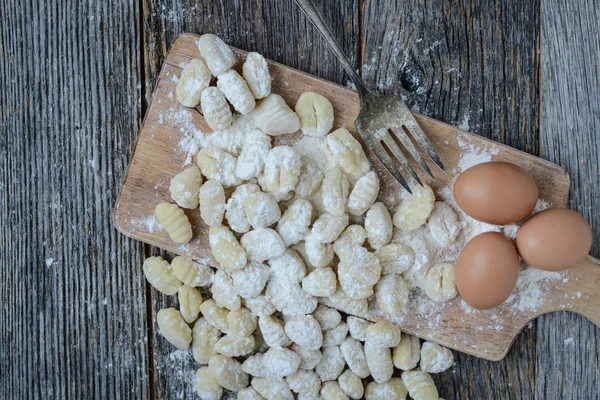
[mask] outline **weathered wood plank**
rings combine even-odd
[[[249,51],[258,51],[268,58],[336,82],[344,84],[348,81],[340,64],[320,37],[291,0],[269,1],[251,1],[233,0],[220,2],[169,0],[143,0],[144,51],[144,67],[146,95],[151,95],[163,61],[171,44],[183,31],[200,34],[210,32],[219,35],[230,45]],[[194,398],[192,374],[198,367],[192,359],[183,352],[177,351],[158,334],[154,316],[163,307],[177,306],[177,298],[164,296],[152,289],[152,300],[153,336],[152,341],[154,364],[154,378],[156,398]],[[341,2],[329,2],[321,0],[318,3],[326,19],[336,22],[333,29],[335,36],[343,45],[344,50],[356,66],[358,42],[358,0],[348,0]]]
[[[595,234],[592,255],[600,256],[600,133],[600,71],[597,66],[600,55],[600,8],[597,1],[587,0],[573,2],[562,0],[542,0],[541,35],[541,79],[542,85],[540,146],[542,156],[565,167],[571,177],[571,201],[569,207],[581,213],[590,223]],[[569,313],[559,313],[543,317],[538,321],[536,398],[600,399],[600,329],[581,316]]]
[[[138,3],[128,0],[104,2],[1,0],[0,7],[3,22],[0,31],[0,260],[2,266],[0,344],[0,399],[29,398],[148,398],[145,285],[140,266],[143,259],[143,246],[121,235],[112,227],[111,212],[141,120]]]
[[[437,1],[425,2],[420,0],[397,2],[385,2],[365,0],[362,7],[361,70],[367,83],[384,92],[404,95],[414,110],[536,155],[538,148],[539,91],[537,74],[538,68],[539,2],[506,1],[500,2],[463,0],[455,4]],[[535,329],[522,332],[506,359],[496,364],[458,353],[455,370],[434,376],[444,399],[502,398],[532,398],[534,391],[535,361]]]

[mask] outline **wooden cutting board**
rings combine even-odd
[[[199,110],[187,109],[179,104],[174,96],[177,79],[181,72],[181,66],[200,54],[196,46],[197,35],[183,34],[174,43],[163,65],[150,106],[145,117],[134,154],[113,214],[115,226],[126,235],[177,254],[183,255],[215,265],[211,257],[208,241],[208,227],[202,223],[198,210],[185,210],[193,226],[194,236],[189,244],[175,245],[164,231],[157,229],[152,218],[155,206],[162,201],[170,201],[169,184],[171,178],[180,171],[188,156],[182,148],[182,142],[192,125],[204,132],[210,132]],[[423,295],[412,298],[406,310],[401,315],[383,316],[371,312],[363,317],[375,320],[383,317],[400,325],[402,330],[470,354],[497,361],[504,357],[518,332],[531,320],[537,316],[555,310],[569,310],[581,313],[600,326],[600,270],[598,260],[589,258],[570,271],[544,276],[531,276],[522,283],[527,292],[527,298],[514,297],[509,303],[493,310],[479,311],[470,308],[458,298],[446,303],[434,304]],[[468,133],[433,119],[416,114],[416,118],[432,141],[446,168],[446,174],[431,164],[436,180],[421,175],[435,190],[448,186],[458,173],[460,161],[467,147],[493,154],[492,159],[512,162],[526,169],[536,180],[541,198],[554,206],[566,207],[569,189],[569,177],[560,167],[549,162],[492,141]],[[355,134],[354,121],[359,111],[359,101],[357,92],[271,61],[272,91],[279,94],[292,106],[304,91],[314,91],[325,95],[333,104],[335,115],[335,128],[343,126]],[[398,194],[403,190],[366,148],[367,153],[381,180],[380,198],[393,212],[399,204]],[[298,140],[303,136],[299,133],[285,137],[286,142]],[[244,58],[245,52],[236,50],[240,59]]]

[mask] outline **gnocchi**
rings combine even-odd
[[[304,239],[309,231],[312,215],[312,204],[306,200],[298,199],[293,202],[286,210],[278,221],[276,229],[286,246],[294,245]]]
[[[295,190],[296,194],[301,197],[308,197],[314,195],[321,187],[324,176],[323,174],[315,162],[311,159],[307,157],[301,157],[302,167],[301,165],[300,173]]]
[[[350,184],[346,175],[340,168],[336,167],[328,170],[325,174],[322,184],[322,199],[325,210],[330,214],[334,216],[342,216],[346,211],[346,207],[348,200]]]
[[[200,307],[200,310],[206,322],[220,331],[227,333],[229,328],[227,320],[227,316],[229,312],[226,308],[220,307],[216,304],[215,299],[208,299],[202,303]]]
[[[383,312],[390,314],[395,314],[404,309],[409,299],[409,290],[408,285],[401,275],[395,274],[391,274],[387,275],[384,275],[375,286],[375,293],[377,304]]]
[[[286,198],[290,192],[294,190],[300,175],[302,164],[300,155],[289,146],[276,146],[269,151],[265,159],[265,165],[263,174],[259,178],[259,182],[264,191],[271,193],[278,201]]]
[[[145,260],[143,266],[144,274],[147,280],[154,288],[167,295],[173,295],[177,293],[179,288],[182,284],[182,283],[175,275],[170,264],[159,256],[155,257],[150,257]]]
[[[246,252],[235,236],[233,234],[226,226],[221,225],[219,226],[211,226],[209,230],[209,243],[211,247],[212,254],[215,259],[224,270],[230,273],[233,273],[239,271],[245,267],[248,258]]]
[[[357,400],[362,398],[364,393],[364,387],[361,378],[355,374],[350,370],[346,370],[340,375],[338,379],[338,383],[342,391],[349,397]]]
[[[252,379],[252,387],[266,399],[289,400],[293,400],[294,397],[287,383],[284,379],[280,378],[266,377],[256,377]]]
[[[288,337],[295,343],[309,350],[316,350],[322,347],[323,341],[323,335],[318,322],[312,315],[304,315],[302,316],[296,316],[289,318],[285,325],[285,331]]]
[[[379,259],[383,274],[401,274],[409,270],[414,264],[415,257],[413,249],[409,246],[402,244],[397,244],[393,243],[393,244],[384,245],[375,251],[375,256]]]
[[[192,237],[192,228],[187,216],[177,205],[165,202],[164,202],[157,205],[155,209],[155,214],[161,227],[165,229],[172,240],[178,244],[184,244],[189,242]]]
[[[259,295],[263,290],[270,275],[270,269],[265,264],[261,263],[249,262],[245,268],[232,274],[232,278],[235,292],[241,297],[245,299],[250,299]]]
[[[386,206],[383,203],[379,202],[372,205],[368,211],[365,220],[365,227],[369,244],[373,249],[377,250],[388,244],[392,238],[393,230],[393,225],[391,216]]]
[[[236,391],[240,390],[248,386],[248,375],[243,371],[240,363],[235,359],[225,356],[217,354],[210,359],[208,364],[211,372],[212,372],[219,384],[227,390]]]
[[[263,362],[269,377],[285,377],[297,371],[300,363],[300,357],[293,351],[289,349],[281,347],[272,347],[263,355]]]
[[[321,388],[320,394],[322,400],[348,400],[348,396],[343,392],[339,385],[337,381],[327,381],[329,382],[324,382]]]
[[[329,243],[320,243],[314,240],[307,239],[304,243],[304,250],[306,254],[307,259],[310,264],[316,268],[322,268],[328,265],[333,261],[334,257],[333,246]]]
[[[338,287],[335,293],[328,297],[329,303],[334,307],[340,310],[350,314],[362,314],[366,313],[368,308],[368,304],[367,299],[363,299],[357,300],[352,298],[348,296],[342,288]]]
[[[232,67],[236,63],[236,58],[232,51],[222,39],[213,34],[203,34],[197,42],[200,53],[210,71],[214,76],[218,76]]]
[[[205,182],[199,190],[200,208],[200,215],[205,224],[212,227],[213,226],[221,225],[225,209],[225,195],[223,187],[219,181],[211,179]]]
[[[420,370],[404,371],[401,376],[402,380],[406,387],[410,396],[415,400],[438,400],[439,396],[436,386],[429,374]]]
[[[261,99],[269,95],[271,91],[271,79],[267,63],[264,57],[258,53],[254,52],[247,53],[246,59],[243,65],[243,76],[255,99]]]
[[[366,343],[373,347],[382,348],[391,348],[396,346],[400,343],[401,334],[400,329],[393,323],[386,321],[379,321],[370,325],[366,330]],[[390,363],[391,361],[391,355],[390,357]]]
[[[364,348],[367,364],[374,380],[378,383],[383,383],[389,381],[392,376],[394,370],[394,366],[392,360],[391,350],[386,347],[378,347],[366,342]]]
[[[245,196],[244,203],[244,207],[248,222],[255,229],[268,227],[276,223],[281,218],[281,212],[277,200],[270,194],[259,191]]]
[[[209,127],[215,131],[221,131],[231,127],[233,120],[233,116],[231,110],[223,93],[216,87],[208,87],[202,91],[201,98],[201,107],[204,118]]]
[[[353,136],[349,131],[344,128],[340,128],[333,132],[327,136],[327,144],[337,163],[345,172],[357,180],[370,171],[370,164],[363,150],[361,145]]]
[[[237,393],[237,399],[240,400],[261,400],[265,399],[252,387],[248,387],[241,390]]]
[[[195,321],[192,331],[192,349],[194,360],[199,363],[203,364],[207,364],[212,356],[216,355],[215,347],[216,343],[220,340],[221,332],[209,323],[206,319],[201,317]]]
[[[258,102],[252,114],[257,127],[265,133],[271,136],[279,136],[284,134],[296,132],[300,129],[300,122],[295,112],[288,106],[283,98],[276,94],[272,93]]]
[[[215,180],[221,183],[225,188],[239,185],[243,182],[235,173],[237,158],[223,150],[216,147],[211,147],[209,146],[202,149],[197,156],[197,163],[203,175],[210,180]],[[202,205],[202,196],[199,201]]]
[[[330,268],[318,268],[312,272],[302,280],[302,289],[313,296],[322,297],[327,297],[331,295],[335,292],[337,285],[337,278],[335,272]]]
[[[357,216],[363,215],[375,202],[379,193],[380,186],[377,172],[371,171],[359,179],[354,186],[348,198],[348,210],[350,214]]]
[[[417,337],[402,333],[399,344],[393,349],[393,363],[396,368],[406,371],[411,370],[416,367],[420,359],[420,345],[419,340]]]
[[[299,369],[311,370],[315,368],[319,363],[322,357],[321,349],[311,350],[303,348],[303,347],[293,343],[290,347],[295,353],[299,355],[300,359]]]
[[[230,311],[227,316],[228,332],[239,337],[245,337],[251,335],[255,330],[257,326],[257,317],[253,315],[248,309],[244,308],[239,309]]]
[[[443,346],[427,341],[422,344],[420,355],[420,367],[422,371],[429,373],[440,373],[445,371],[454,365],[454,357],[450,349],[443,347]]]
[[[349,224],[349,218],[347,214],[343,214],[340,216],[334,216],[328,213],[322,213],[314,223],[310,235],[310,239],[320,243],[333,243]]]
[[[275,230],[268,228],[259,228],[246,233],[242,236],[240,241],[242,246],[246,252],[249,260],[255,262],[261,262],[281,256],[285,251],[285,245],[279,235]]]
[[[270,316],[261,316],[259,319],[259,326],[263,337],[266,344],[271,347],[279,347],[277,346],[285,347],[289,346],[292,342],[287,335],[285,331],[284,325],[282,321],[274,317]]]
[[[413,188],[413,193],[408,195],[402,202],[394,214],[393,219],[393,224],[403,232],[410,232],[415,230],[424,224],[429,217],[434,207],[435,197],[432,189],[424,183],[423,186],[417,186]]]
[[[333,329],[338,326],[341,322],[341,314],[335,309],[319,304],[315,311],[312,314],[314,318],[318,321],[320,326],[323,331],[327,331]]]
[[[198,207],[199,201],[199,194],[202,181],[200,170],[197,166],[193,166],[174,176],[171,180],[169,188],[171,194],[171,198],[182,208],[194,209]]]
[[[252,111],[255,107],[255,100],[253,95],[245,80],[234,70],[229,70],[218,75],[217,86],[234,108],[237,111],[241,114],[246,114]]]
[[[259,295],[252,298],[245,300],[245,306],[250,309],[253,314],[259,316],[259,317],[264,316],[272,315],[275,311],[275,307],[268,298],[264,295]]]
[[[187,285],[179,286],[178,295],[178,299],[180,307],[180,312],[182,316],[186,323],[190,324],[194,322],[198,317],[200,311],[200,307],[203,301],[202,296],[199,290],[195,288],[191,287]]]
[[[217,306],[226,308],[230,310],[238,310],[241,306],[241,299],[235,292],[231,278],[223,270],[218,270],[213,277],[211,289],[212,296],[217,305]]]
[[[260,189],[258,185],[254,183],[246,183],[242,185],[237,186],[227,202],[226,207],[225,217],[231,229],[232,230],[238,233],[247,233],[251,228],[247,218],[244,206],[244,199],[251,194],[260,191]]]
[[[223,387],[219,384],[217,380],[211,371],[209,367],[202,367],[196,372],[195,382],[198,393],[203,400],[220,400],[223,395]]]
[[[367,364],[363,346],[359,341],[351,337],[346,337],[340,346],[340,350],[344,358],[346,363],[352,372],[359,377],[364,379],[370,375],[370,371]]]
[[[320,363],[315,367],[315,371],[323,382],[336,380],[343,371],[345,366],[345,361],[340,352],[339,346],[331,346],[323,349]]]
[[[366,385],[365,392],[365,400],[387,400],[391,399],[400,400],[406,400],[408,392],[401,378],[397,378],[393,377],[388,381],[384,383],[371,382]]]
[[[202,263],[198,263],[181,256],[177,256],[172,260],[171,265],[174,275],[183,283],[192,287],[196,287],[207,286],[210,282],[213,275],[213,269]]]
[[[348,327],[346,322],[342,322],[335,327],[331,329],[324,332],[323,339],[323,347],[335,346],[339,346],[342,344],[348,333]]]
[[[349,225],[340,235],[333,244],[333,249],[335,253],[339,257],[344,248],[351,246],[363,246],[364,243],[367,237],[367,233],[364,227],[360,225]]]
[[[174,308],[167,308],[165,309],[161,309],[157,314],[157,323],[163,337],[177,348],[182,349],[187,349],[192,341],[192,331],[182,317],[180,312]]]
[[[234,357],[243,356],[249,354],[254,350],[255,344],[255,339],[253,335],[242,337],[235,335],[227,334],[221,338],[215,345],[215,351],[219,354],[229,357]]]
[[[298,393],[311,394],[317,396],[320,390],[321,386],[321,381],[317,374],[313,371],[299,369],[295,372],[287,376],[286,380],[290,388],[293,392]]]
[[[458,221],[458,217],[452,208],[444,202],[436,201],[428,221],[428,225],[431,235],[438,245],[445,247],[453,243],[460,232],[461,227]]]
[[[181,104],[187,107],[196,107],[200,102],[202,91],[209,86],[211,78],[211,73],[202,59],[198,58],[194,58],[184,67],[177,83],[176,90],[176,98]]]
[[[259,177],[263,171],[266,157],[271,148],[270,142],[264,141],[256,141],[258,142],[248,144],[244,147],[238,157],[235,172],[237,177],[243,180],[248,180]]]
[[[378,259],[364,248],[359,246],[353,246],[347,248],[341,255],[340,261],[338,265],[338,278],[341,287],[350,298],[357,300],[365,299],[373,294],[373,287],[379,280],[381,273],[381,269]]]
[[[450,300],[457,296],[458,293],[455,280],[455,266],[447,263],[441,263],[443,264],[438,264],[430,268],[426,273],[423,285],[425,291],[429,298],[436,302],[442,302]]]
[[[275,279],[284,280],[291,283],[300,283],[306,274],[306,269],[303,260],[294,249],[288,249],[279,257],[272,259],[268,262],[271,268],[271,276]]]
[[[315,310],[317,306],[317,300],[312,296],[307,293],[298,285],[284,280],[272,279],[267,285],[266,295],[279,311],[288,316],[302,315],[309,314]]]
[[[349,332],[351,337],[357,340],[365,342],[366,338],[366,330],[372,323],[359,317],[351,316],[347,316],[347,323],[349,327]]]
[[[303,134],[310,136],[322,137],[328,134],[332,128],[334,120],[333,106],[327,98],[319,94],[312,92],[304,92],[299,98],[296,104],[295,109],[300,121],[300,126]]]

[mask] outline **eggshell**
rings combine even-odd
[[[473,166],[460,174],[454,185],[454,197],[461,209],[474,219],[496,225],[504,225],[521,221],[531,214],[537,202],[538,196],[537,186],[532,176],[518,166],[505,162],[488,162]]]
[[[516,242],[519,253],[526,263],[536,268],[549,271],[557,271],[567,269],[577,264],[587,256],[592,246],[592,230],[584,218],[574,211],[562,208],[553,208],[538,213],[525,222],[518,232]]]
[[[475,236],[464,248],[460,255],[456,265],[456,284],[461,297],[471,306],[477,309],[489,309],[500,305],[509,297],[516,285],[519,272],[519,261],[516,249],[511,241],[498,232],[487,232]]]

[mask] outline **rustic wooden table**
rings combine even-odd
[[[192,398],[193,361],[185,352],[176,352],[156,334],[155,312],[173,301],[150,289],[141,272],[142,259],[159,251],[119,235],[111,224],[111,212],[163,59],[170,45],[180,32],[214,32],[238,48],[259,51],[269,58],[341,84],[349,82],[340,65],[291,0],[122,0],[100,1],[39,0],[0,0],[0,197],[0,399],[27,398]],[[414,110],[556,162],[568,170],[572,180],[570,207],[584,214],[596,233],[592,254],[600,257],[600,7],[596,0],[460,0],[456,2],[411,0],[319,0],[319,5],[348,56],[368,83],[384,92],[404,93]],[[580,316],[564,312],[541,317],[520,334],[505,361],[491,362],[456,353],[456,367],[434,378],[444,399],[600,399],[600,329]]]

